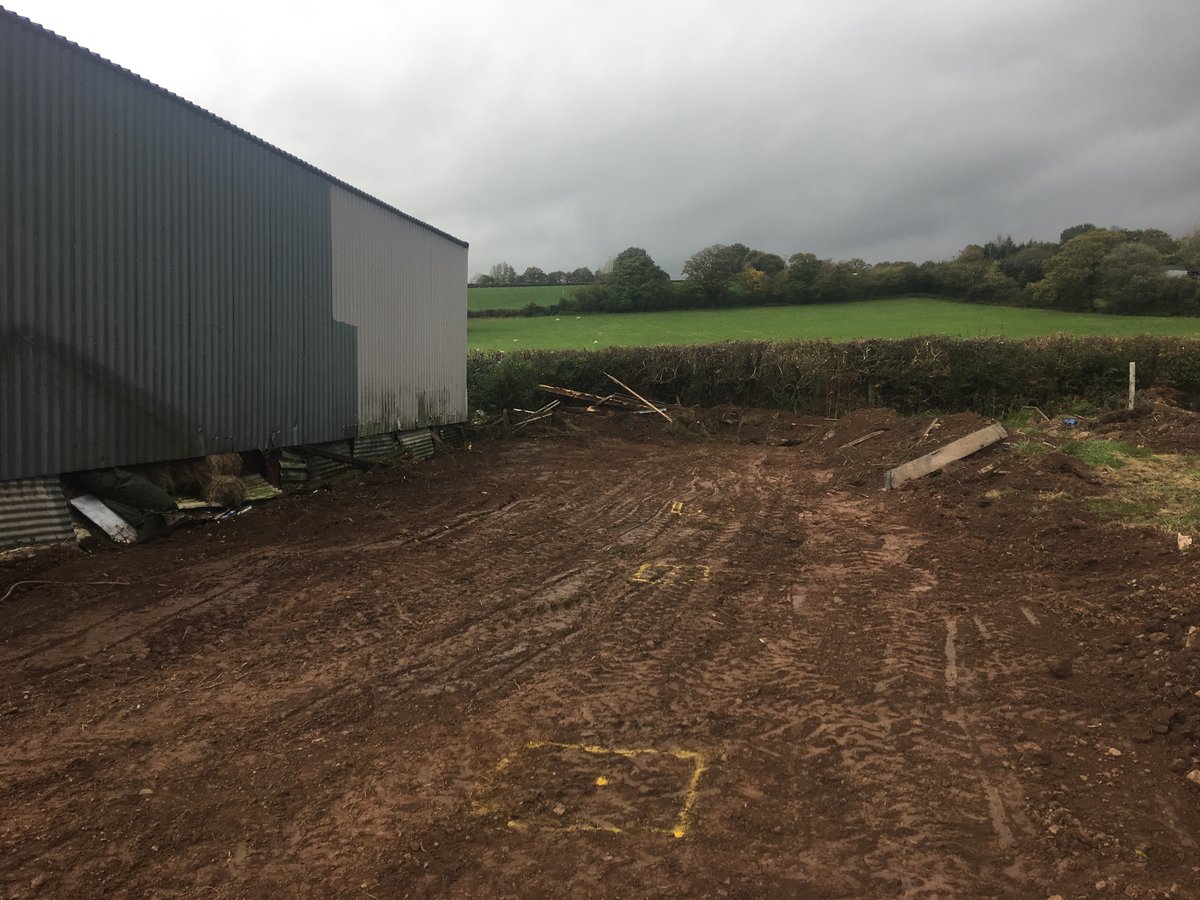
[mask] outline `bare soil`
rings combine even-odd
[[[0,896],[399,897],[403,896],[1200,897],[1200,796],[1183,777],[1199,763],[1200,667],[1184,636],[1200,619],[1196,562],[1167,535],[1100,521],[1086,508],[1095,480],[1054,454],[1026,458],[1000,445],[892,493],[881,492],[883,470],[983,425],[973,415],[915,421],[875,410],[834,422],[724,410],[675,430],[641,416],[583,421],[489,442],[266,504],[239,518],[129,549],[62,550],[0,565],[0,595],[21,580],[73,583],[16,585],[0,613]]]

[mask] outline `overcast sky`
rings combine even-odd
[[[1200,226],[1200,4],[1197,0],[922,0],[821,3],[693,0],[583,3],[469,0],[179,3],[118,0],[0,0],[3,4],[470,244],[472,274],[501,261],[550,270],[595,267],[629,245],[641,246],[675,276],[690,253],[712,243],[740,242],[784,255],[803,250],[835,258],[940,260],[999,233],[1050,240],[1076,222],[1162,228],[1178,235]]]

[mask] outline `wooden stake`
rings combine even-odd
[[[662,416],[669,422],[673,422],[673,419],[664,411],[608,373],[604,373],[607,377],[623,389],[643,403],[648,409],[652,410]]]
[[[1128,408],[1131,412],[1135,407],[1136,375],[1136,362],[1132,361],[1129,364],[1129,385]]]

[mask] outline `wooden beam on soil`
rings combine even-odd
[[[942,468],[952,462],[970,455],[1007,437],[1007,433],[1001,424],[994,424],[950,443],[930,453],[885,472],[884,485],[885,490],[893,489],[910,480],[927,475]]]
[[[839,447],[839,451],[851,448],[881,435],[885,433],[887,429],[880,429],[868,433],[857,438]]]

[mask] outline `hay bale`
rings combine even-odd
[[[174,494],[177,487],[177,482],[173,474],[171,463],[155,463],[142,468],[141,473],[147,480],[168,494]]]
[[[177,490],[182,494],[193,496],[200,496],[204,494],[207,485],[213,474],[211,467],[206,459],[202,458],[176,461],[170,464],[172,475],[175,481]]]
[[[239,453],[222,454],[211,455],[206,458],[213,475],[238,476],[242,474],[243,460]]]
[[[245,487],[237,476],[230,475],[212,475],[204,488],[204,500],[228,508],[244,503],[246,496]]]

